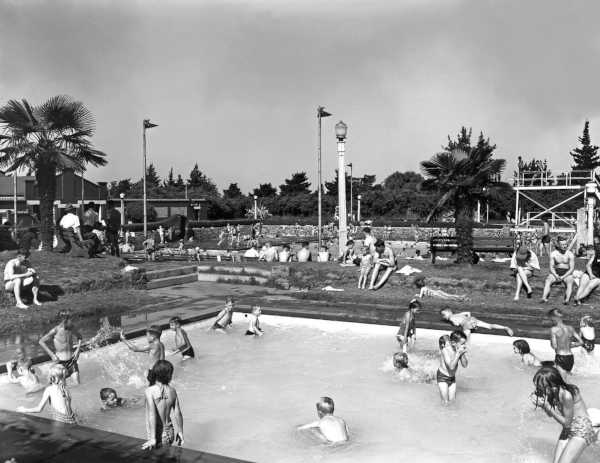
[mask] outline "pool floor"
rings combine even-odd
[[[185,447],[257,462],[358,461],[380,462],[401,461],[438,462],[454,461],[469,462],[549,462],[560,430],[559,425],[531,405],[528,398],[533,389],[531,379],[536,369],[524,366],[512,352],[511,338],[474,334],[472,341],[469,367],[458,372],[457,402],[447,407],[441,405],[435,382],[430,382],[438,365],[437,339],[443,332],[419,330],[416,348],[409,356],[410,371],[397,374],[391,366],[391,356],[397,349],[395,327],[270,316],[261,317],[266,334],[260,338],[245,336],[246,324],[243,314],[235,314],[233,330],[225,334],[209,330],[209,321],[186,327],[197,355],[195,359],[182,362],[179,357],[171,357],[175,366],[174,385],[180,397],[184,418]],[[145,437],[143,398],[144,372],[148,362],[145,355],[131,352],[122,344],[82,354],[80,365],[83,385],[71,387],[74,407],[83,425],[141,438]],[[324,395],[334,398],[337,414],[348,422],[351,441],[341,445],[322,445],[309,433],[296,431],[297,426],[316,419],[315,402]],[[600,408],[600,360],[578,354],[572,382],[579,386],[588,406]],[[137,399],[133,407],[101,412],[98,393],[101,387],[114,387],[122,397]],[[19,405],[32,406],[40,397],[26,398],[17,385],[4,385],[0,407],[13,410]],[[553,357],[548,341],[530,340],[532,350],[545,360]],[[600,460],[600,449],[592,445],[579,461],[590,463]],[[162,339],[168,350],[173,348],[173,332],[164,332]]]

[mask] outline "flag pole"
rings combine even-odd
[[[321,160],[321,115],[322,107],[319,106],[317,110],[318,126],[318,242],[319,250],[322,242],[322,183]]]
[[[147,155],[146,138],[146,125],[148,120],[144,120],[143,123],[143,226],[144,240],[147,236],[147,201],[146,178],[146,159]]]

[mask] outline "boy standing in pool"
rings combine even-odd
[[[402,352],[406,353],[409,346],[412,347],[416,339],[416,333],[415,316],[421,307],[421,303],[415,299],[412,299],[409,303],[408,309],[402,318],[400,324],[396,337],[402,349]]]
[[[250,336],[262,336],[264,333],[260,326],[259,317],[261,314],[261,308],[258,306],[253,306],[250,314],[246,314],[249,323],[248,328],[245,335]]]
[[[66,370],[66,378],[72,377],[76,384],[80,384],[80,379],[78,363],[78,359],[81,347],[82,337],[73,324],[71,319],[71,315],[69,311],[65,311],[60,314],[62,319],[60,324],[48,332],[40,339],[39,344],[50,357],[51,359],[64,366]],[[53,339],[55,353],[45,344],[51,339]],[[74,338],[78,341],[74,348]]]
[[[319,420],[298,427],[298,430],[303,430],[317,428],[319,432],[319,436],[323,439],[329,442],[343,442],[349,440],[347,425],[343,419],[333,416],[334,408],[334,403],[332,399],[328,397],[321,397],[319,401],[316,405]]]
[[[175,345],[177,346],[176,350],[168,355],[174,355],[180,353],[184,360],[195,357],[194,351],[187,334],[181,327],[181,321],[180,317],[175,316],[170,319],[170,327],[175,333]]]
[[[151,369],[157,361],[165,359],[165,349],[163,344],[160,340],[160,338],[162,331],[160,327],[152,324],[146,331],[146,335],[147,345],[143,347],[138,347],[134,344],[126,339],[122,331],[120,334],[120,339],[126,344],[128,348],[134,352],[143,352],[149,354],[149,364],[148,369]]]
[[[550,338],[551,345],[555,352],[555,365],[563,377],[572,371],[574,364],[574,358],[571,347],[578,347],[583,345],[583,341],[580,336],[573,327],[564,324],[563,319],[563,315],[561,311],[557,309],[553,309],[548,312],[548,316],[553,324],[550,331],[551,339]],[[575,338],[575,342],[571,341]]]
[[[211,328],[215,330],[220,330],[224,331],[228,327],[232,326],[232,317],[234,306],[234,301],[233,297],[229,296],[226,299],[225,307],[221,310],[217,316],[215,321]]]
[[[464,368],[468,366],[467,347],[466,345],[467,337],[463,331],[456,330],[449,336],[442,336],[439,341],[440,351],[440,365],[437,372],[436,378],[441,397],[443,404],[447,404],[455,399],[456,391],[456,372],[460,363]]]

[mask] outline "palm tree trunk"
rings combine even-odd
[[[56,167],[54,164],[40,163],[36,167],[36,178],[40,201],[40,229],[42,245],[42,250],[52,251],[53,247],[53,240],[55,224],[53,218],[53,212],[56,189]]]
[[[457,243],[457,263],[466,263],[471,264],[473,260],[473,208],[469,201],[466,201],[455,208],[455,224]]]

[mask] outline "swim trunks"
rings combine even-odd
[[[594,350],[595,346],[595,339],[587,339],[582,337],[583,342],[583,346],[586,351],[590,353]]]
[[[75,415],[71,411],[71,414],[69,415],[63,413],[56,410],[52,409],[51,414],[54,420],[57,421],[68,424],[77,424]]]
[[[195,358],[195,354],[193,348],[193,347],[190,346],[189,348],[183,351],[181,351],[181,355],[185,357]]]
[[[219,329],[224,330],[225,328],[221,325],[219,323],[215,322],[212,326],[212,329]]]
[[[556,354],[555,359],[555,364],[560,367],[564,370],[568,372],[569,372],[573,369],[574,363],[574,358],[573,354],[564,355]]]
[[[567,268],[563,268],[557,267],[559,268],[555,268],[555,271],[558,276],[561,277],[567,273],[569,269]]]
[[[258,334],[249,330],[247,330],[245,334],[245,335],[250,336],[258,336]]]
[[[455,383],[457,381],[456,380],[455,376],[449,376],[445,374],[438,369],[436,377],[437,383],[445,383],[449,385],[449,386]]]
[[[570,428],[563,428],[559,437],[559,440],[567,440],[574,437],[578,437],[584,439],[587,445],[590,445],[596,441],[597,436],[591,421],[589,417],[585,416],[575,416],[572,421]]]
[[[78,374],[79,370],[77,360],[75,357],[72,358],[68,360],[59,360],[57,363],[63,366],[64,366],[67,371],[67,375],[66,378],[70,377],[73,373],[77,372]]]

